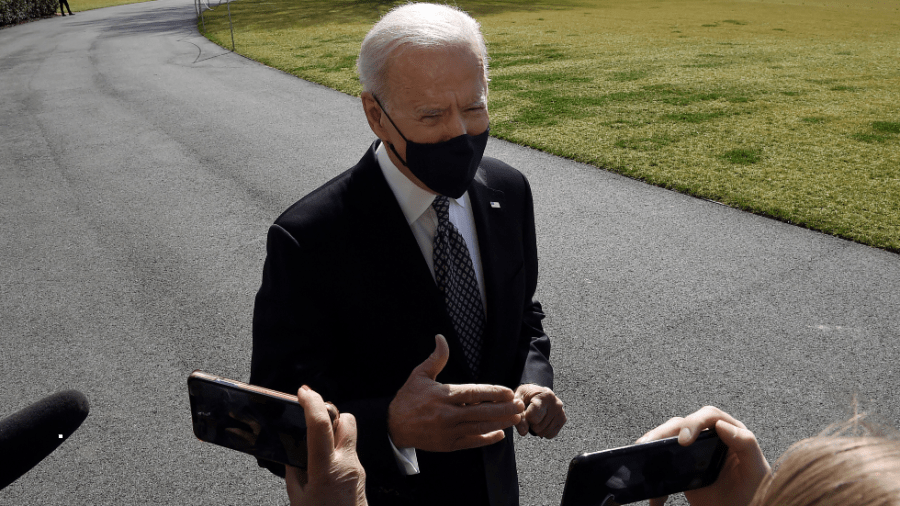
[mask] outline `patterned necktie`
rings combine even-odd
[[[437,214],[438,224],[434,239],[433,262],[437,285],[443,294],[447,310],[462,345],[464,353],[473,376],[477,377],[481,359],[482,338],[485,316],[479,287],[469,252],[464,238],[449,220],[449,202],[447,196],[437,196],[432,205]]]

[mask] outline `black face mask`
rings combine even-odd
[[[385,115],[406,142],[406,161],[401,157],[392,144],[386,143],[405,167],[432,191],[451,198],[459,198],[465,193],[472,183],[484,152],[489,134],[489,128],[479,135],[474,136],[463,134],[443,142],[424,144],[411,141],[405,137],[387,113],[379,100],[375,98]]]

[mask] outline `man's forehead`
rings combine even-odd
[[[465,62],[465,66],[477,70],[483,74],[484,64],[480,51],[473,47],[466,45],[453,45],[442,47],[416,47],[402,46],[395,49],[390,56],[387,71],[388,77],[396,78],[403,74],[418,70],[431,69],[440,69],[451,63]]]
[[[432,49],[422,50],[418,49],[397,53],[391,60],[386,76],[391,88],[405,95],[412,95],[417,98],[416,102],[427,102],[432,94],[444,94],[448,91],[452,91],[460,101],[473,103],[484,99],[487,84],[484,75],[484,67],[480,57],[470,49]]]

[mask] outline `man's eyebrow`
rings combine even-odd
[[[422,115],[428,115],[437,113],[441,113],[447,109],[445,108],[437,107],[433,106],[426,105],[416,108],[416,113]]]
[[[424,115],[431,114],[439,113],[443,113],[447,108],[437,106],[424,105],[415,109],[416,113]],[[479,97],[466,104],[463,108],[482,107],[486,105],[486,99],[483,97]]]

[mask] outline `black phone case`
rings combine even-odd
[[[712,429],[701,433],[692,446],[682,447],[677,442],[677,437],[598,452],[578,455],[570,463],[561,506],[602,506],[609,497],[617,504],[625,504],[708,486],[716,481],[727,454],[727,447]]]

